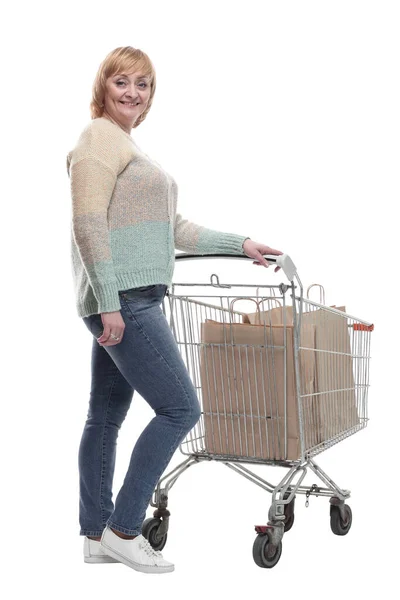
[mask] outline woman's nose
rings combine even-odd
[[[138,92],[135,86],[136,85],[132,85],[128,90],[128,94],[132,100],[138,100],[139,97]]]

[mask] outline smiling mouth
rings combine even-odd
[[[120,101],[122,104],[130,106],[137,106],[139,103],[134,104],[132,103],[121,101]]]

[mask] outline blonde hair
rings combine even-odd
[[[135,129],[145,119],[151,107],[156,87],[156,75],[154,67],[146,53],[130,46],[116,48],[108,54],[101,64],[95,78],[92,89],[92,98],[90,105],[91,118],[93,119],[101,117],[104,111],[104,101],[106,85],[106,80],[118,73],[128,73],[139,70],[146,76],[150,77],[150,83],[151,89],[148,104],[145,111],[139,117],[133,126]]]

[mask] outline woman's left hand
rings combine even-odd
[[[244,252],[247,256],[256,260],[252,263],[256,265],[268,267],[270,263],[262,256],[266,254],[273,255],[282,255],[283,252],[272,248],[264,244],[256,242],[248,238],[243,244],[243,248]],[[277,266],[274,271],[277,272],[279,271],[281,267]]]

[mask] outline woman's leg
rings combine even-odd
[[[155,412],[155,416],[149,423],[139,437],[133,449],[128,469],[122,486],[116,498],[114,511],[108,519],[107,524],[111,528],[128,535],[139,535],[146,512],[154,490],[162,474],[168,465],[175,451],[185,436],[194,426],[200,417],[201,411],[197,394],[164,314],[160,306],[166,290],[166,285],[159,284],[135,289],[120,293],[121,311],[125,324],[124,336],[119,344],[104,347],[123,376],[129,383],[149,404]],[[100,315],[93,315],[93,334],[97,337],[101,334],[103,329]]]
[[[118,432],[125,418],[131,403],[134,390],[122,375],[105,349],[93,337],[93,343],[91,361],[91,381],[90,398],[87,416],[78,452],[79,477],[79,507],[80,535],[96,538],[100,537],[105,526],[107,520],[114,510],[112,499],[112,487],[115,465]],[[85,324],[90,328],[91,319],[84,318]]]

